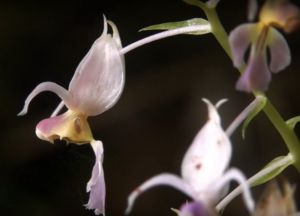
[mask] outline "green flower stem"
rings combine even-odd
[[[269,100],[268,100],[263,110],[271,122],[277,130],[286,144],[288,149],[292,155],[294,160],[294,165],[297,169],[300,173],[300,144],[298,139],[296,135],[293,130],[289,128],[282,117]],[[232,57],[230,46],[228,40],[228,35],[222,25],[219,18],[215,8],[209,8],[205,3],[194,0],[183,0],[189,4],[200,7],[205,13],[212,27],[212,32],[220,44],[231,59]],[[245,66],[238,68],[241,74],[244,70]],[[263,93],[254,92],[254,95],[263,95]]]

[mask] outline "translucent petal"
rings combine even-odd
[[[271,79],[271,74],[267,65],[266,56],[266,51],[264,50],[260,53],[254,53],[252,48],[252,52],[247,66],[244,72],[240,77],[236,84],[236,89],[241,91],[252,92],[253,90],[266,91],[268,88],[269,83]]]
[[[95,164],[92,171],[92,175],[88,183],[87,184],[87,192],[90,192],[89,200],[85,207],[89,209],[94,209],[95,214],[97,215],[101,214],[105,215],[105,199],[106,193],[104,175],[102,164],[103,160],[103,146],[101,141],[97,141],[93,140],[91,144],[96,155]]]
[[[250,191],[250,187],[245,177],[242,172],[235,168],[232,168],[230,169],[224,173],[224,175],[216,182],[215,187],[220,189],[227,185],[230,181],[234,180],[238,182],[241,186],[243,191],[243,195],[244,201],[250,213],[251,212],[252,213],[253,212],[255,207],[255,203],[253,199]]]
[[[107,24],[105,20],[103,33],[94,43],[89,51],[83,59],[76,70],[74,76],[70,82],[69,89],[76,102],[76,107],[87,115],[91,116],[98,115],[108,109],[116,103],[122,92],[125,79],[125,72],[124,57],[120,52],[121,47],[120,40],[116,26],[109,22],[113,30],[113,36],[112,36],[106,32]]]
[[[245,54],[248,48],[254,33],[255,33],[256,29],[256,24],[242,24],[237,27],[232,31],[230,33],[229,38],[229,42],[231,47],[233,58],[233,60],[234,66],[238,68],[245,64],[244,60],[245,56]]]
[[[45,91],[49,91],[54,93],[60,97],[64,102],[68,108],[70,108],[74,107],[74,103],[72,97],[68,91],[59,85],[55,83],[51,82],[45,82],[41,83],[37,86],[35,88],[29,95],[26,99],[25,102],[24,106],[20,113],[18,113],[19,117],[20,115],[24,115],[27,113],[28,109],[28,107],[32,99],[40,93]]]
[[[208,119],[205,125],[203,126],[194,139],[191,145],[184,156],[181,168],[183,179],[198,193],[201,198],[205,199],[208,197],[218,197],[221,192],[210,186],[213,183],[222,176],[229,163],[231,156],[231,144],[229,139],[220,124],[220,118],[215,106],[212,105],[208,100],[204,99],[204,101],[208,107]],[[220,102],[216,104],[220,105]]]
[[[279,31],[278,31],[274,28],[270,28],[267,41],[271,56],[270,69],[271,71],[275,73],[280,71],[287,67],[291,62],[291,55],[289,47],[285,39]]]
[[[132,208],[137,197],[144,192],[149,189],[156,186],[163,185],[167,185],[175,188],[181,191],[192,198],[195,198],[195,195],[193,189],[185,182],[179,177],[175,175],[166,173],[165,173],[158,175],[151,178],[145,182],[136,189],[129,195],[128,200],[126,212],[126,214],[129,214]]]

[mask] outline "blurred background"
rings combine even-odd
[[[48,216],[77,215],[93,215],[92,211],[88,211],[82,206],[88,199],[85,189],[94,161],[94,155],[90,145],[77,146],[63,142],[57,142],[53,145],[38,139],[35,134],[35,126],[42,119],[48,117],[59,102],[58,97],[51,93],[43,93],[32,101],[27,115],[23,117],[15,116],[21,109],[26,98],[36,85],[44,81],[52,81],[67,87],[75,69],[94,41],[102,32],[103,14],[117,25],[124,46],[154,33],[137,31],[142,28],[154,24],[170,21],[178,21],[204,16],[200,9],[187,5],[179,0],[128,1],[112,0],[86,1],[88,0],[60,1],[4,1],[0,3],[0,97],[1,103],[0,187],[0,215]],[[212,35],[197,36],[183,35],[155,42],[132,51],[126,55],[126,85],[120,101],[111,109],[102,115],[89,119],[95,138],[103,141],[105,150],[104,166],[107,189],[106,209],[107,215],[123,215],[128,194],[137,186],[147,179],[162,172],[168,172],[180,175],[180,167],[183,156],[196,134],[205,122],[207,117],[206,105],[200,99],[205,97],[215,102],[223,98],[230,99],[220,110],[223,125],[225,129],[239,112],[251,102],[253,96],[235,91],[234,86],[238,76],[238,72]],[[233,155],[231,166],[238,167],[248,176],[252,175],[273,158],[288,153],[285,145],[265,115],[261,113],[249,126],[245,141],[241,137],[241,133],[238,129],[232,137]],[[290,66],[283,72],[275,75],[267,94],[286,120],[300,114],[299,90],[300,48],[299,31],[286,36],[291,49],[293,60]],[[179,208],[188,198],[176,190],[166,187],[157,187],[145,193],[137,200],[131,215],[175,215],[169,208]],[[221,1],[218,8],[219,14],[228,32],[241,23],[246,21],[246,1],[237,1],[231,4],[227,1]],[[242,200],[239,196],[226,209],[223,215],[248,215]],[[293,167],[289,167],[282,175],[293,183],[300,183],[300,175]],[[253,189],[254,196],[257,201],[264,186],[260,186]],[[300,188],[296,192],[299,208]],[[232,188],[238,184],[232,183]]]

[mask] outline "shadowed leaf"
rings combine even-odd
[[[207,20],[199,18],[198,18],[189,19],[189,20],[174,22],[170,22],[153,25],[146,27],[138,31],[160,30],[168,30],[180,28],[190,26],[202,25],[204,26],[209,25],[209,22]],[[206,34],[211,32],[211,31],[207,29],[203,29],[205,30],[188,33],[186,34],[199,35]]]

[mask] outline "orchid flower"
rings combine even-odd
[[[91,143],[96,157],[95,164],[93,168],[92,175],[87,185],[87,192],[90,192],[89,202],[85,205],[88,209],[95,209],[95,214],[104,214],[105,202],[105,185],[102,165],[103,157],[103,147],[101,141],[94,140],[92,133],[87,120],[88,116],[96,116],[106,111],[116,103],[122,91],[124,84],[124,76],[125,69],[123,55],[120,51],[122,47],[118,31],[115,25],[110,21],[106,21],[104,16],[104,28],[102,34],[94,43],[89,51],[80,63],[76,70],[67,90],[56,83],[50,82],[44,82],[38,85],[30,94],[27,98],[23,109],[18,115],[23,115],[27,113],[28,107],[32,99],[41,92],[50,91],[56,94],[62,99],[63,103],[68,109],[65,113],[56,116],[57,112],[63,107],[60,105],[52,117],[45,119],[38,123],[36,130],[36,134],[39,138],[53,143],[54,139],[62,139],[73,143],[80,144]],[[107,33],[108,27],[107,23],[112,27],[113,35]]]
[[[50,117],[39,122],[36,127],[36,135],[41,139],[53,143],[56,138],[77,144],[83,144],[90,143],[96,156],[95,164],[92,171],[92,175],[87,185],[87,192],[90,192],[89,201],[85,206],[89,209],[94,209],[95,214],[104,214],[105,210],[105,184],[102,164],[103,160],[103,146],[101,141],[94,140],[87,118],[91,116],[99,115],[113,106],[118,100],[123,90],[125,78],[125,73],[124,54],[138,47],[160,39],[180,34],[199,32],[202,34],[211,32],[211,28],[209,24],[198,25],[187,22],[187,26],[158,33],[135,42],[123,48],[122,47],[118,31],[113,22],[109,21],[104,17],[104,28],[102,34],[94,43],[77,68],[67,90],[58,84],[51,82],[44,82],[38,85],[30,94],[25,101],[25,104],[22,110],[18,115],[25,115],[32,99],[40,93],[45,91],[49,91],[54,93],[60,97],[62,101],[55,110]],[[57,115],[65,105],[68,109],[64,114]],[[112,29],[113,34],[108,34],[108,23]]]
[[[287,67],[291,61],[291,56],[289,47],[286,41],[280,32],[273,27],[276,27],[281,29],[288,33],[292,32],[300,22],[300,13],[298,8],[287,0],[266,0],[266,2],[262,8],[259,15],[259,22],[242,24],[237,27],[230,33],[229,40],[233,56],[233,63],[236,68],[240,68],[245,64],[244,59],[248,48],[251,43],[250,52],[246,67],[244,72],[236,83],[236,88],[241,91],[250,92],[254,90],[262,91],[266,91],[269,85],[271,78],[271,72],[276,73]],[[248,15],[249,19],[252,20],[258,6],[254,0],[250,0],[250,11]],[[267,52],[267,48],[270,52],[270,56],[269,63],[268,65]]]
[[[235,168],[227,169],[230,161],[232,149],[231,148],[231,144],[227,134],[223,130],[221,126],[221,119],[216,109],[227,100],[221,100],[214,106],[206,99],[202,99],[208,105],[208,120],[206,123],[198,133],[191,145],[185,154],[181,167],[181,171],[182,177],[167,173],[162,173],[151,178],[138,187],[129,195],[126,213],[130,212],[137,197],[142,193],[155,186],[163,185],[167,185],[175,188],[189,196],[196,202],[203,203],[206,207],[214,206],[227,192],[229,180],[235,180],[242,186],[243,190],[244,199],[248,209],[251,213],[254,209],[254,204],[248,185],[244,176],[239,170]],[[230,128],[230,134],[232,131]]]

